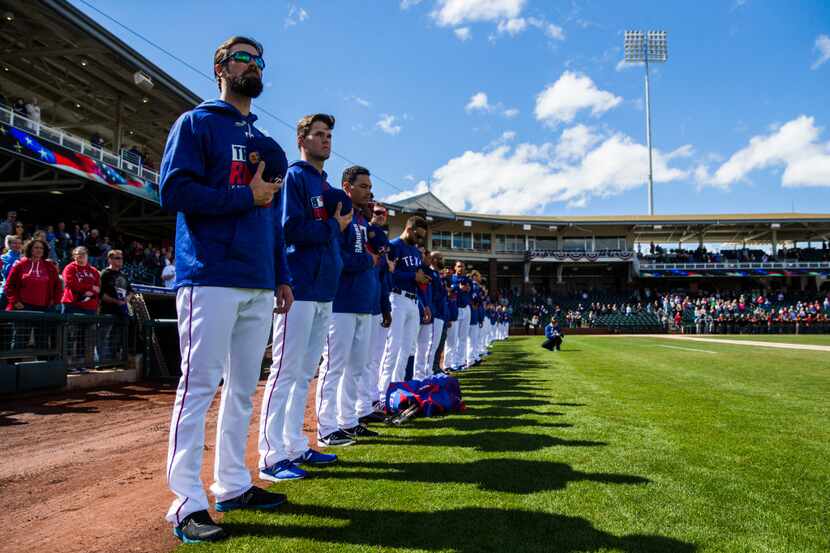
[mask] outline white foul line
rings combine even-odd
[[[707,350],[691,348],[686,348],[677,346],[663,345],[657,345],[657,347],[667,348],[681,350],[696,352],[700,352],[714,354],[718,353],[718,352]]]

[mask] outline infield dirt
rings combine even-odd
[[[178,543],[163,516],[172,499],[164,476],[170,415],[175,393],[175,386],[131,385],[111,389],[48,395],[4,402],[0,410],[0,493],[6,537],[0,543],[0,552],[97,553],[135,552],[150,553],[170,552]],[[209,411],[202,479],[209,484],[212,480],[215,424],[219,400],[218,393]],[[248,466],[254,468],[257,462],[256,435],[264,380],[257,389],[247,451]],[[306,432],[311,441],[314,435],[313,397],[316,382],[312,382],[306,409]],[[221,516],[213,512],[214,519],[221,520]]]

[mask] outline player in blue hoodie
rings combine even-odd
[[[276,143],[270,140],[267,164],[258,158],[266,137],[253,125],[257,117],[250,112],[251,100],[262,92],[263,49],[255,40],[234,36],[219,46],[214,55],[214,68],[221,99],[203,103],[180,117],[172,127],[166,144],[160,171],[160,195],[162,207],[177,214],[176,237],[177,306],[182,370],[172,414],[167,465],[167,482],[176,496],[166,516],[175,525],[174,534],[185,542],[213,541],[226,537],[223,529],[212,521],[200,477],[206,414],[220,382],[224,378],[217,425],[213,491],[218,512],[242,508],[272,509],[284,502],[285,496],[254,487],[244,460],[252,405],[277,293],[277,309],[287,313],[293,300],[282,240],[280,215],[272,199],[280,186],[286,165],[285,155]]]
[[[432,365],[432,359],[442,332],[446,306],[446,294],[438,272],[431,266],[432,260],[432,253],[424,247],[424,261],[423,270],[431,279],[430,283],[426,285],[428,292],[425,296],[429,301],[430,318],[422,320],[418,335],[415,352],[414,367],[414,378],[422,380],[433,375]]]
[[[470,306],[471,288],[472,282],[466,274],[466,266],[463,261],[457,261],[454,267],[454,273],[451,278],[451,287],[456,296],[456,300],[458,311],[457,320],[454,326],[456,330],[448,334],[445,350],[445,368],[451,370],[458,370],[466,367],[466,352],[467,342],[470,330],[471,311]]]
[[[372,315],[380,286],[375,269],[381,258],[368,249],[368,222],[364,215],[371,196],[372,183],[369,170],[360,166],[351,166],[344,170],[341,182],[343,189],[351,199],[354,213],[351,224],[341,236],[341,257],[343,261],[343,270],[333,305],[333,310],[317,380],[316,405],[318,424],[318,443],[322,446],[352,444],[353,438],[377,436],[377,433],[359,424],[357,408],[358,384],[367,368],[372,328]]]
[[[352,222],[352,211],[342,214],[341,205],[326,206],[322,196],[330,187],[323,167],[331,152],[332,132],[335,121],[333,115],[316,114],[303,117],[297,124],[297,141],[302,160],[290,163],[282,193],[282,217],[288,262],[292,275],[295,301],[290,314],[277,315],[273,329],[273,351],[272,364],[262,402],[259,435],[259,478],[276,481],[304,478],[307,474],[297,464],[326,465],[336,461],[336,456],[323,454],[311,449],[303,432],[303,421],[308,387],[318,367],[343,266],[340,248],[343,233]]]
[[[394,270],[391,275],[392,289],[390,296],[392,322],[385,345],[380,370],[378,389],[380,396],[384,402],[389,383],[403,380],[409,356],[413,353],[421,318],[419,312],[418,302],[426,303],[419,285],[427,285],[431,281],[421,268],[423,262],[421,253],[415,245],[424,240],[428,229],[426,220],[418,216],[408,218],[403,232],[398,239],[390,241],[389,254],[395,265]]]

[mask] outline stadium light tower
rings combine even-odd
[[[648,215],[654,215],[653,194],[653,175],[650,100],[649,71],[649,63],[662,63],[667,61],[667,33],[663,31],[649,31],[645,33],[641,31],[625,31],[624,36],[624,58],[627,63],[644,63],[645,71],[646,133],[649,161],[648,204]]]

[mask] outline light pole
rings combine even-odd
[[[649,162],[648,203],[648,215],[654,215],[653,196],[653,173],[651,127],[649,73],[649,63],[661,63],[667,61],[667,33],[663,31],[649,31],[645,33],[641,31],[625,31],[624,36],[624,58],[627,63],[645,63],[645,95],[646,117],[646,133]]]

